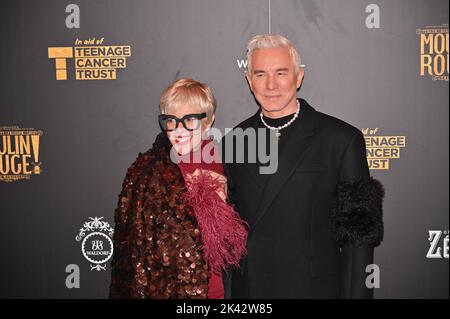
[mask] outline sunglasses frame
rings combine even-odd
[[[189,131],[194,131],[198,129],[199,127],[195,129],[188,129],[184,121],[187,119],[194,118],[201,120],[207,117],[207,113],[203,112],[204,113],[188,114],[186,115],[181,118],[179,118],[173,115],[161,114],[158,117],[159,123],[162,130],[166,132],[170,132],[175,131],[178,127],[180,122],[181,122],[184,128]],[[176,124],[175,129],[170,130],[164,128],[163,121],[167,120],[168,119],[172,119],[176,121]]]

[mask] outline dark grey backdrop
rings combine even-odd
[[[400,159],[391,161],[391,170],[371,172],[386,186],[385,216],[386,230],[385,243],[376,251],[376,263],[381,267],[381,288],[374,294],[379,298],[449,298],[448,259],[430,260],[425,257],[429,246],[428,229],[448,230],[449,210],[448,190],[449,134],[449,105],[448,82],[419,77],[419,39],[415,29],[431,25],[449,24],[448,0],[330,0],[271,0],[254,0],[205,0],[23,1],[12,0],[0,2],[0,126],[16,125],[44,130],[40,145],[43,173],[26,181],[0,184],[0,297],[24,297],[107,298],[110,272],[90,272],[75,236],[88,216],[104,216],[111,224],[124,173],[139,151],[148,149],[158,131],[157,119],[159,94],[176,77],[189,76],[211,85],[218,100],[216,127],[231,127],[257,111],[237,60],[244,57],[246,43],[254,34],[270,32],[287,35],[298,46],[307,67],[304,85],[299,94],[319,110],[341,118],[360,128],[379,128],[381,135],[405,135],[407,143]],[[107,45],[128,44],[133,46],[127,69],[118,71],[115,81],[74,81],[73,76],[73,60],[68,62],[68,81],[56,81],[54,61],[47,58],[47,46],[72,46],[76,38],[85,39],[90,37],[104,37]],[[81,288],[69,290],[65,285],[65,266],[74,263],[81,268]],[[65,7],[70,3],[77,3],[81,10],[81,29],[67,29]],[[365,7],[371,3],[379,4],[381,11],[381,29],[367,29]]]

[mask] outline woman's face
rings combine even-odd
[[[185,155],[189,153],[193,150],[197,150],[201,146],[203,133],[210,128],[212,123],[206,118],[201,119],[191,118],[186,118],[185,122],[188,128],[197,128],[192,131],[186,129],[181,122],[179,123],[175,130],[167,132],[168,138],[178,154]],[[188,104],[175,107],[174,109],[166,113],[166,115],[176,116],[179,120],[190,114],[202,114],[203,112],[200,108]],[[173,119],[171,125],[175,125]]]

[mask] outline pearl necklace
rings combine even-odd
[[[262,122],[266,128],[276,131],[276,133],[275,133],[278,139],[281,137],[281,132],[279,131],[290,126],[298,117],[300,110],[300,103],[298,99],[297,101],[297,110],[292,119],[285,124],[281,126],[277,127],[273,127],[269,125],[264,121],[263,114],[261,111],[260,116]]]

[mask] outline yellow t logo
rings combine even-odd
[[[73,51],[72,47],[49,47],[48,50],[48,58],[53,59],[55,59],[56,73],[56,80],[67,80],[67,74],[66,59],[68,58],[72,58],[73,56]]]

